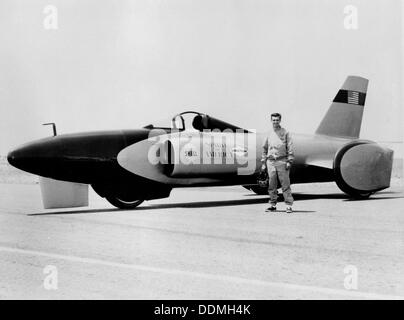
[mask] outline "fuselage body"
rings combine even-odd
[[[147,174],[146,170],[153,171],[153,164],[140,162],[148,162],[147,155],[136,152],[138,158],[126,160],[131,162],[132,167],[147,167],[143,173],[141,169],[133,170],[119,162],[119,155],[126,149],[134,148],[149,141],[147,147],[154,143],[149,129],[139,129],[137,130],[123,130],[66,134],[41,139],[24,145],[9,153],[8,158],[9,162],[16,167],[34,174],[59,180],[89,184],[107,184],[138,185],[167,184],[173,187],[221,185],[256,184],[256,173],[260,170],[263,138],[266,133],[236,133],[236,135],[242,135],[241,139],[246,139],[246,135],[254,135],[254,144],[248,144],[249,162],[254,161],[253,170],[246,173],[220,171],[220,168],[225,168],[226,164],[188,164],[192,166],[217,166],[218,172],[202,173],[198,175],[170,176],[161,171],[156,175]],[[290,175],[292,183],[320,182],[333,181],[334,177],[332,165],[335,154],[343,146],[353,140],[316,135],[304,135],[292,134],[295,158]],[[174,137],[181,137],[190,134],[184,131],[172,133],[169,129],[161,130],[161,136]],[[203,138],[206,132],[191,133]],[[146,154],[148,150],[144,147],[139,150]],[[321,167],[315,164],[321,162]]]

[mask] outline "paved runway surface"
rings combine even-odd
[[[404,298],[404,195],[399,184],[377,194],[367,201],[349,201],[333,183],[328,184],[295,185],[295,211],[291,216],[283,212],[265,213],[266,197],[257,196],[241,187],[174,189],[170,198],[145,202],[138,209],[126,211],[116,209],[90,191],[90,208],[43,210],[38,185],[16,184],[0,184],[0,299],[198,299],[363,299]],[[280,203],[277,208],[284,211],[284,204]]]

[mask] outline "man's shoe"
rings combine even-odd
[[[288,206],[286,209],[286,213],[292,213],[293,211],[291,206]]]
[[[271,206],[266,209],[265,212],[271,212],[276,211],[276,206],[271,205]]]

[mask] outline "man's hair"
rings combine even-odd
[[[272,113],[271,115],[271,119],[274,117],[279,117],[280,120],[281,118],[281,114],[279,113]]]

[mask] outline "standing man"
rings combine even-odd
[[[278,177],[281,184],[284,198],[286,205],[286,213],[292,213],[293,199],[290,186],[289,172],[294,159],[293,148],[293,143],[289,132],[280,126],[281,118],[281,114],[277,113],[273,113],[271,116],[272,128],[268,133],[264,139],[262,158],[262,169],[267,168],[269,180],[268,190],[269,196],[269,202],[270,206],[264,211],[275,211],[277,202],[278,194],[277,190],[278,186],[277,179]]]

